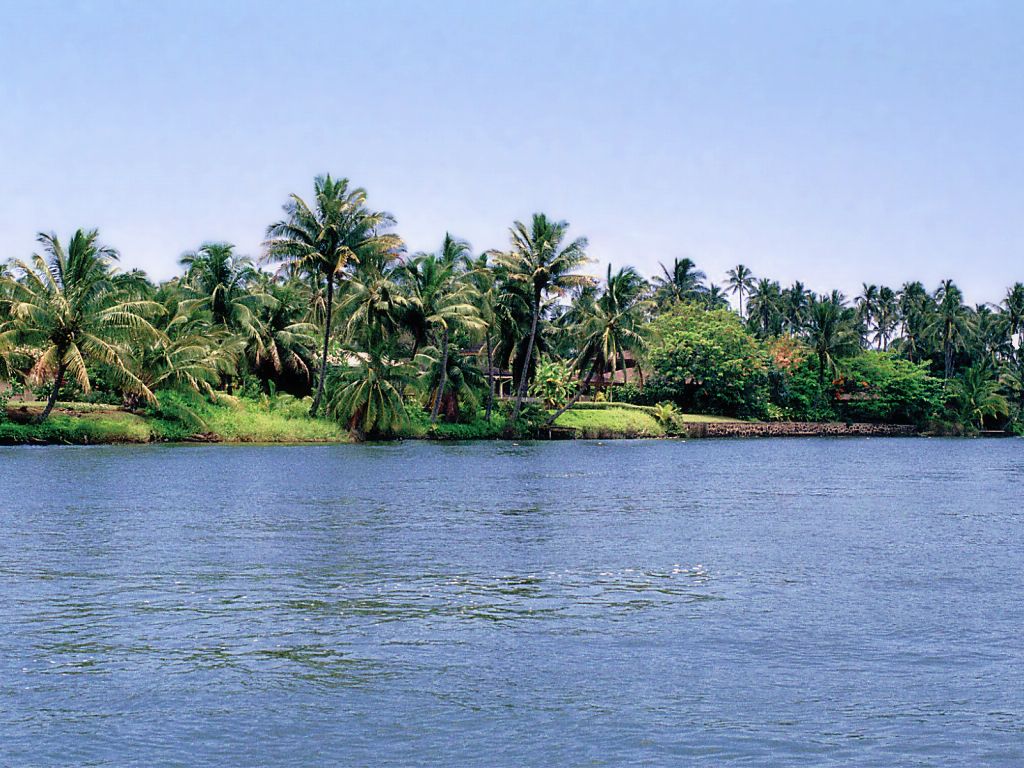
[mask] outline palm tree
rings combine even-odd
[[[834,372],[836,368],[836,360],[844,355],[853,354],[859,349],[859,335],[855,329],[854,312],[843,305],[838,296],[833,296],[822,299],[813,298],[810,306],[807,329],[808,342],[818,357],[818,384],[824,386],[826,371]]]
[[[40,233],[37,238],[47,255],[34,254],[30,264],[20,261],[13,262],[23,275],[20,280],[5,279],[10,295],[10,317],[0,324],[0,338],[11,338],[41,351],[30,373],[30,379],[40,381],[52,379],[53,387],[39,421],[47,419],[57,401],[66,376],[71,376],[85,392],[90,392],[89,363],[106,364],[114,380],[125,390],[154,401],[152,392],[132,369],[128,345],[159,337],[159,333],[145,316],[161,312],[161,306],[150,300],[128,298],[118,289],[113,267],[118,257],[113,249],[99,244],[97,230],[85,231],[78,229],[65,248],[55,234]]]
[[[878,349],[887,350],[891,339],[897,327],[899,320],[899,304],[896,292],[891,287],[883,286],[879,288],[875,311],[875,325],[876,329],[875,340]]]
[[[970,330],[967,310],[963,303],[962,293],[952,280],[944,280],[935,294],[936,310],[935,315],[927,329],[933,337],[937,339],[942,349],[944,364],[944,379],[949,380],[953,374],[955,352],[964,347]]]
[[[330,387],[328,409],[338,419],[343,422],[357,439],[389,434],[406,421],[407,417],[402,391],[413,382],[413,371],[409,365],[390,361],[378,353],[370,352],[358,355],[358,363],[332,374],[332,383]]]
[[[751,293],[748,309],[749,313],[749,323],[755,327],[759,336],[765,338],[773,335],[777,335],[781,332],[783,303],[782,298],[782,293],[779,283],[762,277],[757,283]]]
[[[318,326],[305,320],[305,304],[308,298],[306,288],[297,278],[282,282],[267,280],[262,290],[272,301],[263,306],[255,324],[259,342],[248,345],[247,350],[252,370],[263,382],[264,389],[269,391],[269,382],[274,381],[277,388],[303,396],[309,393],[312,381],[311,369],[317,343]]]
[[[1017,282],[1009,289],[1005,298],[1002,303],[1002,307],[1007,319],[1008,331],[1011,337],[1014,348],[1019,349],[1021,345],[1021,338],[1024,333],[1024,283]]]
[[[988,365],[980,364],[966,368],[953,384],[953,394],[959,408],[961,417],[966,424],[979,430],[983,428],[983,421],[986,416],[1006,415],[1009,407],[1006,399],[999,391],[999,382]]]
[[[711,284],[701,296],[700,301],[703,306],[709,310],[725,309],[729,307],[729,302],[725,290],[720,286],[716,284]]]
[[[872,284],[862,283],[862,294],[855,299],[855,303],[857,307],[858,318],[865,331],[865,337],[876,321],[879,290],[877,285]],[[868,339],[864,338],[865,344]]]
[[[659,263],[663,275],[655,277],[655,296],[661,306],[666,307],[677,301],[699,299],[707,290],[704,281],[706,277],[704,272],[697,269],[694,261],[688,258],[675,258],[671,268]]]
[[[350,188],[348,179],[332,179],[329,174],[315,178],[315,203],[312,207],[294,193],[284,207],[286,218],[268,227],[265,245],[268,260],[284,263],[294,271],[309,275],[317,288],[325,284],[323,341],[317,388],[309,414],[316,417],[323,394],[327,372],[327,360],[332,328],[332,317],[335,282],[350,262],[358,262],[365,253],[383,250],[399,250],[402,244],[397,235],[383,232],[395,224],[391,214],[371,210],[366,206],[367,194],[363,188]]]
[[[257,315],[261,307],[270,305],[274,300],[260,288],[260,274],[249,257],[236,255],[232,244],[223,242],[207,242],[195,251],[185,253],[178,262],[187,269],[179,285],[189,300],[181,307],[186,313],[200,308],[209,312],[213,326],[238,334],[252,347],[258,347],[262,340]],[[230,368],[223,372],[228,393],[232,392],[232,377],[235,371]]]
[[[363,351],[379,350],[391,344],[403,330],[403,321],[410,306],[410,299],[404,292],[400,280],[402,269],[397,263],[396,254],[390,251],[364,254],[359,263],[355,265],[347,282],[345,295],[340,303],[339,312],[345,320],[345,336],[348,341]]]
[[[811,294],[800,281],[795,281],[792,286],[782,291],[782,306],[783,324],[786,331],[792,334],[798,334],[803,331],[810,305]]]
[[[749,294],[753,289],[755,284],[755,279],[751,270],[741,263],[734,268],[727,271],[727,286],[730,293],[738,296],[739,312],[740,317],[744,317],[743,306],[743,299],[745,294]]]
[[[422,326],[428,330],[440,353],[439,368],[439,381],[431,409],[431,423],[436,422],[445,392],[451,334],[455,329],[482,330],[485,324],[479,319],[474,286],[466,277],[465,264],[470,252],[470,244],[447,233],[438,254],[417,254],[408,267],[414,291],[410,301],[415,309],[414,317],[422,318]]]
[[[530,300],[530,329],[516,397],[509,424],[511,430],[518,418],[528,386],[528,371],[536,340],[543,299],[550,293],[560,295],[571,288],[584,286],[591,279],[575,273],[587,260],[586,254],[587,240],[581,237],[562,247],[569,226],[567,222],[550,220],[543,214],[534,214],[529,228],[517,220],[510,229],[511,251],[495,254],[495,261],[503,268],[506,279],[527,287]]]
[[[493,333],[498,323],[497,313],[498,311],[497,282],[495,270],[489,264],[490,252],[484,252],[475,259],[467,258],[465,267],[467,271],[467,279],[475,290],[477,311],[483,325],[484,343],[486,359],[486,376],[488,392],[485,410],[485,420],[491,423],[495,393]]]
[[[904,283],[898,297],[900,333],[900,346],[904,354],[912,361],[918,360],[923,356],[926,337],[926,330],[934,310],[934,303],[922,283],[918,281]]]

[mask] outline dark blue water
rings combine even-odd
[[[0,448],[0,766],[576,765],[1019,766],[1024,762],[1024,445],[1016,440],[794,440],[289,447]]]

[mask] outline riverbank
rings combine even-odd
[[[46,422],[38,425],[31,420],[42,410],[42,402],[13,403],[6,421],[0,421],[0,444],[140,444],[158,442],[257,443],[343,443],[353,441],[349,433],[333,420],[308,418],[306,403],[292,400],[262,401],[222,398],[218,404],[171,399],[163,404],[160,412],[134,412],[108,405],[60,402]],[[677,437],[692,438],[733,438],[807,436],[913,436],[920,431],[909,425],[786,422],[753,422],[712,415],[673,413],[669,418],[650,407],[612,403],[584,403],[559,416],[554,425],[540,428],[534,436],[543,439],[620,439]],[[455,440],[500,438],[504,429],[504,420],[500,416],[490,423],[481,420],[466,424],[430,424],[424,419],[413,419],[395,438],[399,439]]]

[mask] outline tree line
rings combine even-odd
[[[568,224],[541,214],[510,226],[508,248],[476,253],[466,241],[447,233],[435,252],[408,254],[392,215],[369,206],[366,190],[327,175],[315,179],[313,198],[290,195],[280,220],[270,225],[259,258],[242,255],[228,242],[209,242],[180,257],[181,275],[156,284],[139,270],[118,271],[119,255],[92,230],[79,230],[64,242],[53,234],[39,234],[40,253],[0,264],[0,380],[33,388],[45,401],[36,419],[46,420],[60,398],[103,399],[134,408],[160,409],[161,392],[290,395],[309,398],[309,415],[339,419],[357,436],[394,434],[410,417],[449,422],[502,422],[510,432],[552,417],[587,396],[758,418],[864,418],[939,422],[961,428],[1018,428],[1024,408],[1024,285],[1016,282],[998,303],[969,306],[951,279],[930,290],[917,281],[896,288],[866,284],[852,301],[838,291],[818,295],[799,282],[786,287],[739,264],[716,285],[689,259],[675,259],[649,281],[632,267],[610,268],[599,278],[587,275],[587,240],[570,237]],[[498,380],[511,378],[508,398],[497,398]]]

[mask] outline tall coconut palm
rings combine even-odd
[[[53,386],[39,422],[47,419],[57,401],[66,376],[72,377],[84,392],[90,392],[89,363],[105,364],[117,383],[127,392],[135,393],[150,401],[154,400],[153,394],[132,368],[129,345],[158,337],[158,332],[147,317],[160,312],[161,306],[150,300],[128,298],[118,289],[113,266],[118,257],[116,251],[100,244],[97,231],[80,229],[71,237],[66,249],[55,234],[40,233],[37,239],[47,255],[34,254],[30,263],[14,261],[21,274],[20,280],[5,279],[10,295],[10,316],[0,324],[0,335],[38,349],[40,354],[30,372],[30,381],[52,380]]]
[[[888,286],[881,286],[878,291],[875,313],[875,342],[878,349],[887,350],[890,342],[899,322],[899,304],[896,292]]]
[[[670,268],[659,262],[662,274],[654,278],[655,290],[655,298],[663,308],[669,306],[673,303],[684,300],[698,300],[707,290],[704,282],[706,276],[704,272],[696,268],[695,262],[689,258],[675,258]]]
[[[324,322],[320,366],[317,387],[310,411],[311,416],[316,416],[323,396],[327,372],[327,360],[331,336],[335,284],[349,263],[356,262],[368,251],[397,250],[402,246],[399,236],[385,232],[394,225],[394,218],[388,213],[370,210],[367,206],[367,192],[361,188],[350,188],[348,178],[333,179],[329,174],[315,178],[314,205],[310,205],[295,193],[284,206],[286,218],[268,227],[265,245],[268,260],[284,264],[296,272],[308,274],[317,288],[324,286]]]
[[[784,330],[791,334],[798,334],[803,331],[809,309],[811,298],[811,292],[799,281],[795,281],[792,286],[784,290],[782,294],[782,306],[783,326]]]
[[[942,350],[944,365],[944,378],[948,381],[952,376],[954,371],[955,353],[964,347],[970,330],[969,315],[963,301],[963,296],[960,290],[952,280],[944,280],[936,292],[935,299],[936,308],[935,313],[927,329],[930,334],[937,340]]]
[[[836,368],[836,360],[842,356],[855,353],[859,348],[859,335],[856,330],[854,311],[843,305],[836,295],[822,299],[816,298],[812,299],[809,312],[807,328],[807,340],[814,351],[818,361],[818,375],[819,385],[824,385],[826,372],[834,372]]]
[[[738,264],[735,268],[728,270],[727,275],[727,287],[730,293],[738,296],[738,307],[740,316],[744,318],[744,309],[743,304],[744,296],[749,294],[753,290],[755,283],[755,277],[749,268],[742,264]]]
[[[862,293],[855,299],[855,303],[857,310],[858,318],[865,332],[865,336],[862,340],[866,347],[868,340],[867,335],[874,326],[876,321],[879,292],[878,286],[873,284],[862,283]]]
[[[535,346],[543,299],[550,294],[562,295],[568,289],[585,286],[591,279],[576,272],[587,261],[586,252],[587,240],[579,237],[563,247],[569,224],[564,221],[553,221],[543,214],[534,214],[529,227],[517,220],[510,229],[511,251],[495,254],[495,262],[502,267],[506,279],[526,287],[529,295],[531,324],[518,388],[509,424],[511,428],[518,418],[528,387],[528,375],[531,358]]]
[[[926,331],[934,310],[934,303],[922,283],[918,281],[905,282],[900,290],[898,299],[900,334],[898,341],[900,349],[911,361],[920,360],[925,351]]]
[[[465,267],[467,271],[466,278],[474,288],[478,315],[483,325],[484,347],[486,359],[486,377],[488,393],[485,408],[485,420],[491,423],[495,396],[494,355],[493,336],[498,323],[497,275],[489,263],[491,253],[485,252],[474,258],[467,258]]]
[[[414,290],[409,302],[416,308],[415,317],[421,317],[439,351],[440,357],[438,364],[439,381],[431,407],[431,423],[436,422],[445,393],[451,335],[454,330],[463,329],[471,331],[482,330],[484,326],[475,303],[476,293],[472,282],[468,279],[465,267],[470,251],[470,244],[447,233],[437,254],[418,254],[411,262],[406,271],[414,277],[411,281]]]
[[[748,309],[749,316],[748,321],[762,339],[781,333],[782,323],[783,299],[782,293],[779,283],[763,277],[756,284],[750,294],[750,299]]]

